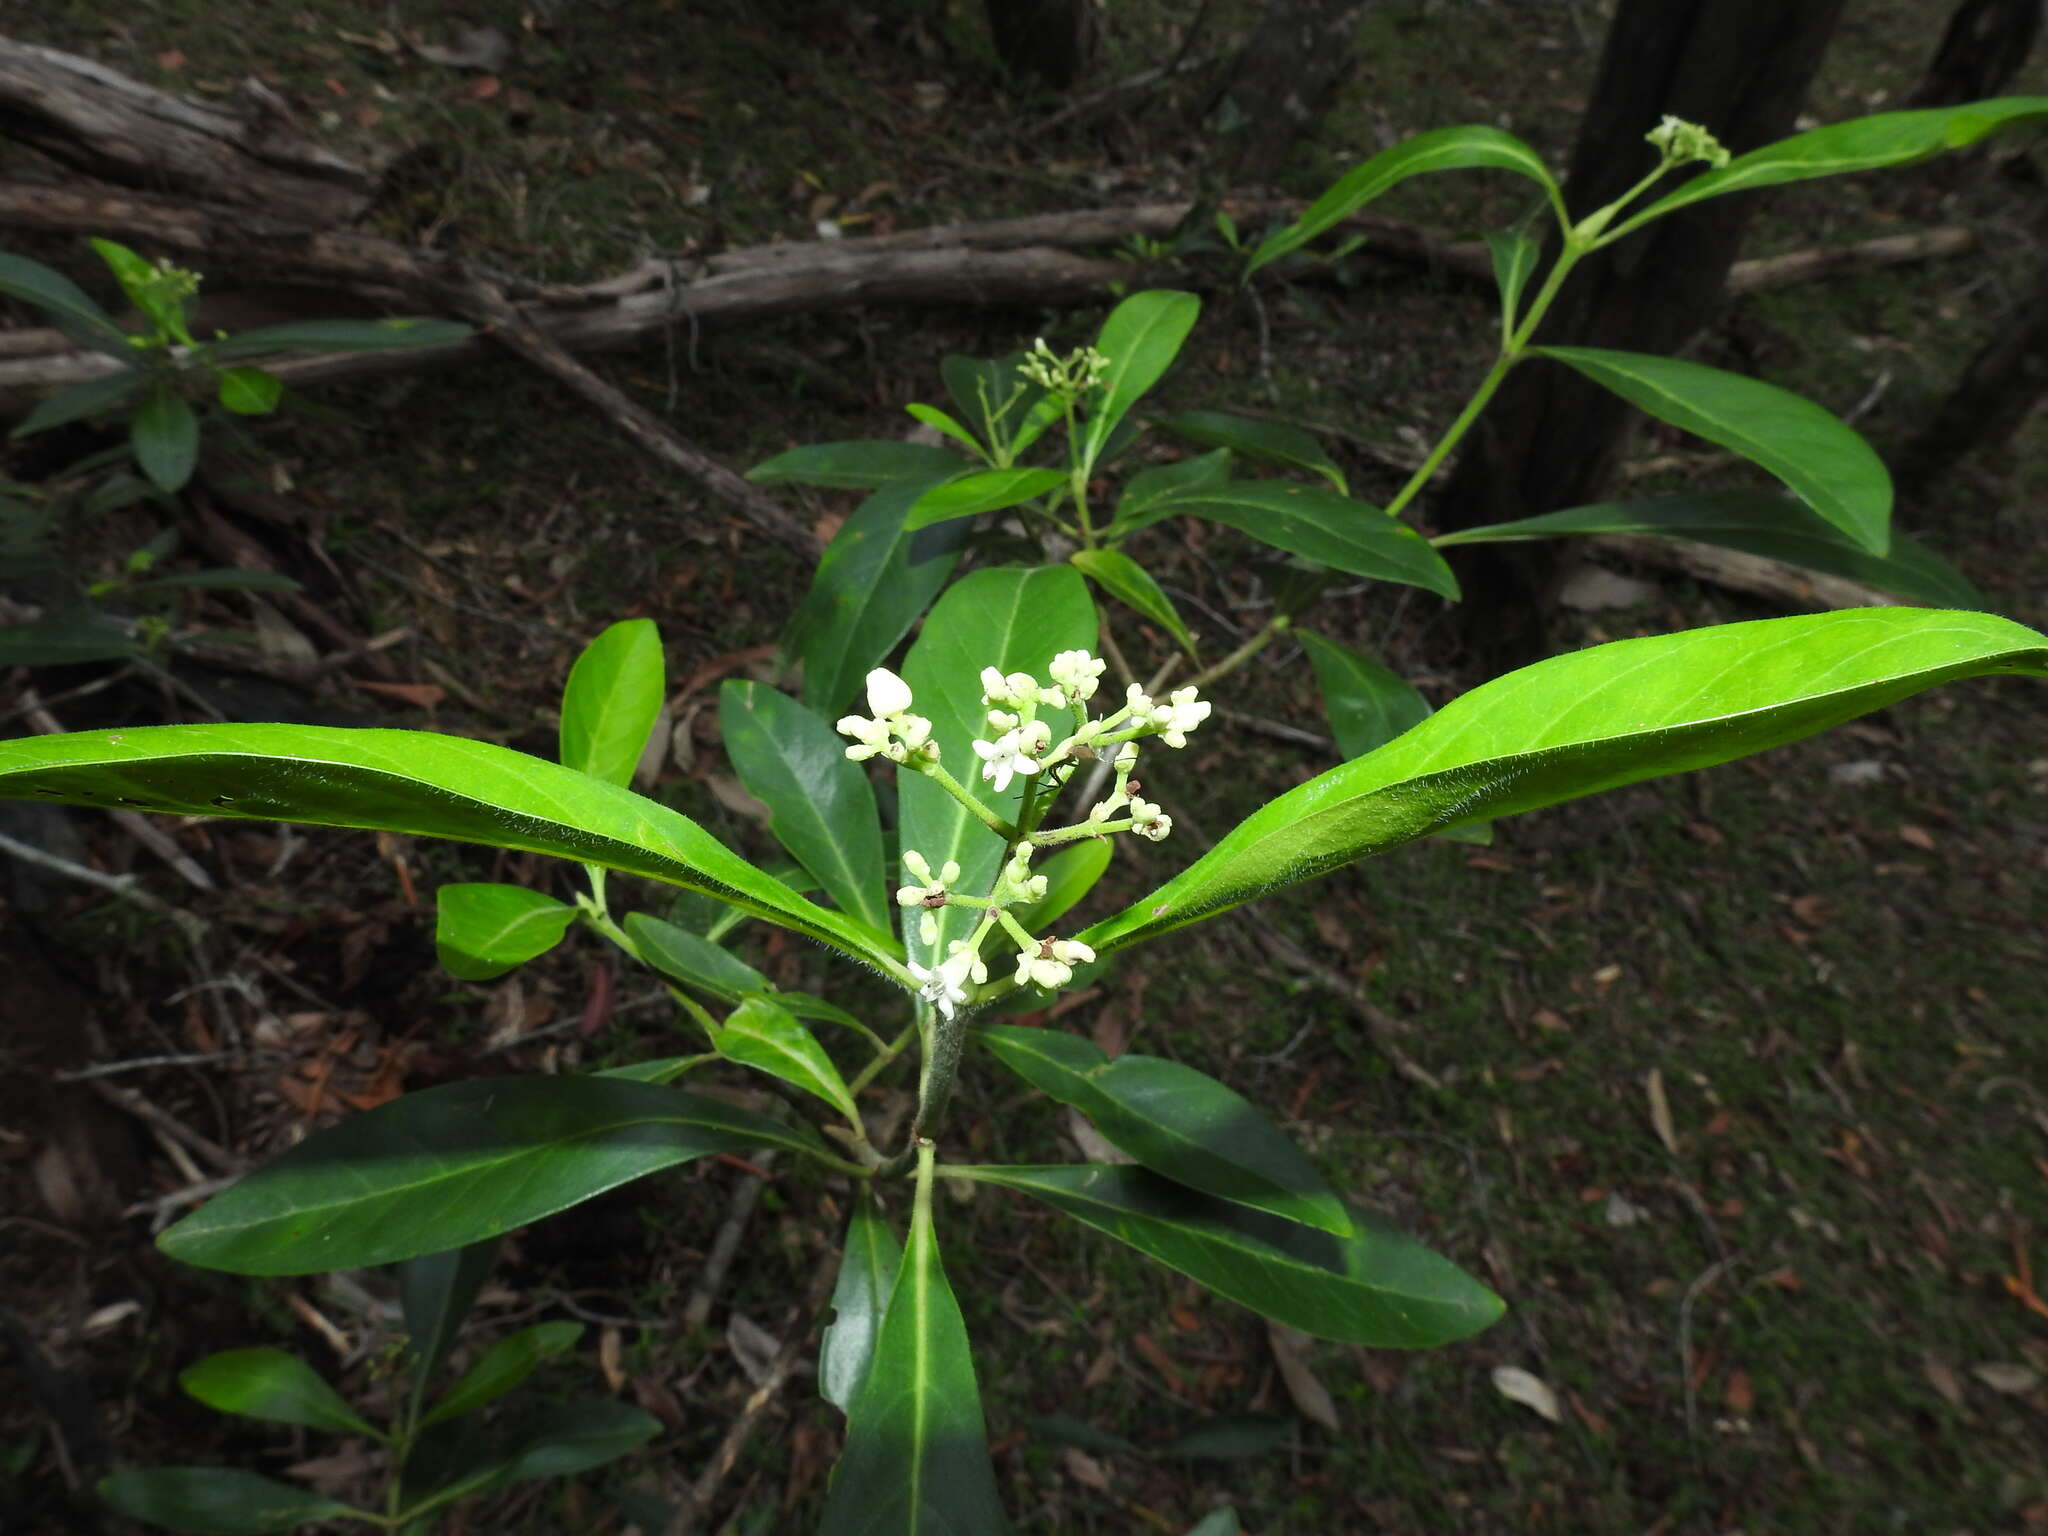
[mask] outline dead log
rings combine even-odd
[[[1641,535],[1597,535],[1585,541],[1589,548],[1621,555],[1638,564],[1681,573],[1731,590],[1772,599],[1799,611],[1822,611],[1854,607],[1903,605],[1906,600],[1864,584],[1750,553],[1692,542]]]
[[[240,94],[245,111],[239,114],[169,96],[82,57],[0,37],[0,135],[28,145],[67,167],[114,183],[203,198],[317,228],[346,223],[368,206],[376,184],[368,173],[324,149],[294,123],[284,102],[257,81],[246,82]]]

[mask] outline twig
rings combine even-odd
[[[135,875],[109,875],[0,833],[0,850],[22,860],[108,892],[172,922],[191,944],[197,945],[208,933],[208,923],[198,915],[170,905],[143,888]]]
[[[1327,736],[1280,722],[1228,709],[1217,709],[1216,713],[1220,718],[1244,729],[1327,753],[1337,752],[1336,743]]]
[[[743,1175],[730,1197],[727,1216],[718,1233],[684,1308],[684,1326],[694,1329],[704,1324],[737,1253],[738,1247],[761,1190],[767,1180],[752,1173]],[[773,1167],[774,1151],[760,1153],[755,1161],[765,1172]]]
[[[1314,959],[1261,917],[1247,917],[1248,926],[1276,961],[1302,973],[1345,999],[1366,1026],[1368,1037],[1394,1068],[1397,1074],[1415,1085],[1441,1092],[1442,1082],[1410,1058],[1397,1042],[1398,1024],[1363,995],[1363,991],[1346,976]]]
[[[195,1065],[239,1058],[242,1053],[234,1051],[218,1051],[203,1053],[167,1054],[102,1063],[74,1071],[53,1073],[53,1081],[64,1082],[84,1081],[164,1066]]]
[[[100,1097],[205,1158],[221,1173],[238,1172],[238,1160],[221,1146],[184,1123],[134,1090],[118,1088],[102,1080],[90,1080],[89,1085]]]
[[[1736,1263],[1736,1255],[1716,1260],[1689,1285],[1680,1304],[1678,1350],[1684,1401],[1685,1420],[1689,1439],[1696,1457],[1698,1453],[1697,1392],[1693,1380],[1691,1343],[1692,1311],[1700,1294]]]
[[[557,1290],[551,1293],[553,1301],[579,1320],[595,1325],[663,1332],[677,1331],[682,1325],[671,1319],[655,1319],[605,1314],[582,1306],[569,1293]]]

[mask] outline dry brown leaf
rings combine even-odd
[[[1062,1451],[1062,1461],[1068,1475],[1081,1485],[1097,1492],[1108,1492],[1111,1481],[1106,1470],[1099,1461],[1078,1448],[1068,1447]]]
[[[438,707],[447,697],[447,689],[435,684],[386,683],[357,679],[358,687],[418,708],[431,710]]]
[[[616,1326],[607,1325],[602,1330],[599,1341],[599,1364],[609,1389],[614,1394],[618,1393],[626,1383],[627,1377],[621,1366],[621,1332]]]
[[[2031,1391],[2042,1379],[2039,1373],[2029,1367],[2011,1362],[1986,1362],[1971,1367],[1972,1374],[1993,1390],[2005,1395],[2019,1395]]]
[[[1930,1355],[1923,1358],[1923,1372],[1927,1380],[1937,1393],[1957,1409],[1965,1407],[1964,1385],[1951,1367]]]
[[[1724,1390],[1724,1402],[1730,1413],[1746,1417],[1753,1411],[1755,1404],[1754,1387],[1746,1371],[1738,1369],[1731,1372]]]
[[[1666,1095],[1661,1070],[1652,1068],[1646,1076],[1646,1088],[1652,1125],[1659,1139],[1671,1155],[1678,1156],[1679,1148],[1673,1119]]]
[[[1498,1392],[1509,1400],[1529,1408],[1553,1424],[1561,1422],[1561,1411],[1557,1395],[1550,1386],[1530,1373],[1517,1367],[1504,1365],[1495,1368],[1492,1373],[1492,1382]]]
[[[1268,1341],[1284,1385],[1297,1410],[1306,1418],[1335,1434],[1340,1432],[1340,1424],[1332,1395],[1316,1375],[1308,1360],[1311,1341],[1307,1334],[1283,1325],[1269,1322],[1267,1328]]]
[[[735,1312],[729,1316],[726,1332],[726,1342],[741,1368],[756,1387],[764,1385],[768,1379],[775,1359],[781,1348],[779,1340],[741,1313]]]
[[[1132,1165],[1136,1160],[1105,1139],[1077,1109],[1069,1105],[1063,1113],[1063,1128],[1080,1149],[1084,1162]]]

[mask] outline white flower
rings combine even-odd
[[[958,1006],[969,1000],[969,983],[977,985],[987,981],[987,969],[977,952],[964,941],[955,940],[951,946],[948,958],[934,967],[928,968],[912,963],[907,968],[921,984],[920,996],[933,1003],[949,1020]]]
[[[1150,719],[1155,708],[1153,700],[1145,693],[1140,685],[1133,683],[1127,686],[1126,695],[1127,707],[1133,716],[1141,721]]]
[[[1139,799],[1133,799],[1131,803],[1132,832],[1156,842],[1163,840],[1171,831],[1171,817],[1163,814],[1159,805]]]
[[[912,691],[902,679],[886,668],[875,668],[866,675],[867,698],[871,713],[878,721],[905,713],[912,703]]]
[[[1106,668],[1106,661],[1092,657],[1086,650],[1070,650],[1057,654],[1050,664],[1049,673],[1055,682],[1065,687],[1074,700],[1084,702],[1093,697],[1098,687],[1098,680]]]
[[[947,860],[935,877],[924,855],[913,849],[906,849],[901,860],[917,882],[900,887],[895,894],[899,906],[907,909],[921,905],[931,907],[944,905],[949,888],[960,879],[962,871],[958,861]]]
[[[1024,727],[1007,732],[993,743],[978,740],[972,743],[973,750],[983,760],[982,777],[990,782],[995,793],[1000,794],[1006,791],[1015,774],[1031,775],[1037,773],[1042,765],[1027,749],[1023,737]]]
[[[839,720],[836,725],[837,732],[854,738],[858,744],[845,749],[846,758],[856,762],[863,761],[887,750],[890,742],[891,732],[887,723],[850,715]]]
[[[1019,985],[1035,984],[1048,989],[1057,989],[1071,980],[1073,964],[1093,962],[1095,954],[1091,947],[1075,940],[1045,940],[1032,948],[1020,951],[1016,957],[1016,980]]]
[[[983,691],[983,704],[991,706],[1022,706],[1036,703],[1040,692],[1038,683],[1030,674],[1019,672],[1004,675],[992,666],[983,668],[979,676]]]
[[[1187,732],[1199,726],[1212,713],[1212,705],[1206,701],[1197,701],[1195,688],[1191,686],[1177,690],[1171,696],[1170,704],[1155,711],[1155,719],[1160,726],[1160,738],[1169,746],[1177,749],[1185,746]]]
[[[1089,824],[1099,826],[1112,820],[1129,802],[1129,796],[1122,790],[1116,790],[1106,799],[1091,807],[1087,819]]]
[[[934,911],[927,908],[920,917],[918,931],[920,942],[928,947],[936,945],[939,935],[938,922]]]
[[[988,727],[999,734],[1015,729],[1020,722],[1020,716],[997,709],[989,709],[986,715]]]

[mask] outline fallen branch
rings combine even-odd
[[[1769,598],[1799,610],[1819,611],[1868,606],[1899,606],[1906,600],[1843,577],[1822,574],[1800,566],[1739,551],[1687,541],[1640,535],[1611,534],[1595,536],[1587,541],[1591,548],[1612,552],[1637,563],[1658,569],[1677,572],[1732,590]]]

